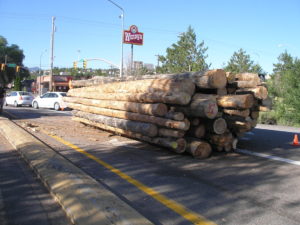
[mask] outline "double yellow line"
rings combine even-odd
[[[174,200],[170,199],[151,188],[147,186],[135,179],[116,168],[107,163],[93,155],[89,153],[75,145],[55,135],[47,134],[58,141],[91,159],[109,170],[120,177],[133,185],[162,204],[175,212],[189,221],[193,224],[202,225],[216,225],[215,223],[210,221],[206,219],[202,216],[188,209],[184,206]]]

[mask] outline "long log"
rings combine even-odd
[[[230,143],[231,145],[234,139],[233,135],[232,134],[232,133],[227,131],[223,134],[214,134],[210,135],[209,139],[211,143],[215,145],[224,147],[226,145]]]
[[[235,75],[235,78],[240,81],[253,81],[257,83],[257,85],[261,83],[261,81],[257,73],[239,73]]]
[[[234,82],[236,78],[235,73],[230,72],[226,72],[227,83],[230,84]]]
[[[168,113],[164,115],[165,118],[174,120],[179,121],[185,120],[184,119],[184,114],[182,112],[178,112],[170,111],[168,112],[166,112]]]
[[[246,94],[244,95],[231,95],[221,96],[217,98],[217,102],[220,107],[229,108],[243,109],[247,109],[252,107],[254,103],[254,97],[250,94]]]
[[[180,79],[182,80],[174,79],[149,79],[147,80],[138,80],[122,82],[116,82],[104,84],[96,86],[84,87],[85,88],[73,89],[72,91],[96,92],[99,93],[150,93],[161,92],[176,93],[180,93],[184,92],[190,95],[194,94],[195,90],[195,85],[191,79]]]
[[[140,103],[121,101],[115,101],[103,100],[91,99],[75,97],[64,97],[64,101],[68,104],[69,103],[74,103],[81,104],[89,106],[93,106],[103,108],[114,109],[132,112],[143,114],[159,116],[165,116],[167,113],[168,108],[165,104],[159,103],[152,104],[146,103]]]
[[[260,84],[258,82],[254,80],[247,81],[239,80],[241,81],[236,81],[233,83],[231,84],[234,86],[238,88],[254,88],[258,85]],[[231,85],[230,83],[229,87]]]
[[[195,126],[189,127],[191,128],[187,131],[187,135],[191,137],[199,138],[203,138],[204,137],[206,132],[205,125],[201,124],[197,126]]]
[[[184,137],[185,133],[185,131],[179,130],[170,129],[164,128],[159,128],[158,133],[159,136],[164,137],[169,137],[180,138]]]
[[[267,98],[268,96],[268,92],[266,87],[262,86],[256,86],[258,87],[250,88],[245,88],[239,89],[235,92],[238,94],[245,94],[249,93],[253,94],[255,98],[259,99],[263,99],[262,100]]]
[[[214,88],[218,89],[219,88],[223,88],[226,86],[227,80],[225,71],[221,69],[217,69],[215,70],[211,70],[204,72],[206,73],[201,72],[199,73],[195,73],[195,78],[194,80],[197,87],[202,88]]]
[[[122,119],[105,116],[90,113],[78,111],[74,111],[73,114],[74,116],[79,117],[90,120],[91,121],[104,124],[108,126],[114,127],[133,132],[152,137],[154,137],[158,135],[158,130],[157,126],[151,123],[140,122]]]
[[[244,117],[248,117],[250,114],[250,110],[248,109],[241,110],[231,109],[224,109],[223,111],[225,114],[237,116]]]
[[[182,153],[184,152],[186,147],[186,143],[185,139],[181,138],[177,139],[171,138],[162,138],[158,137],[150,138],[152,137],[142,135],[142,134],[129,131],[114,127],[109,126],[101,123],[90,121],[90,120],[78,117],[73,117],[72,120],[93,126],[97,127],[104,130],[119,134],[132,138],[137,139],[168,148],[177,153]]]
[[[191,99],[191,95],[188,94],[184,92],[180,93],[168,93],[164,92],[150,93],[137,93],[133,94],[129,93],[116,93],[106,94],[96,92],[92,92],[76,91],[76,89],[70,89],[67,94],[68,96],[75,97],[89,98],[92,99],[120,101],[136,102],[145,103],[163,103],[172,104],[185,105],[189,103]]]
[[[207,158],[211,155],[212,151],[212,149],[209,143],[205,141],[193,138],[187,138],[187,146],[186,151],[191,154],[194,158],[201,159]]]
[[[176,121],[160,117],[158,117],[129,112],[118,110],[109,109],[96,107],[92,106],[87,106],[79,104],[73,103],[68,103],[69,107],[73,108],[73,109],[81,111],[100,115],[118,118],[130,120],[156,124],[157,125],[170,128],[182,130],[188,130],[190,125],[189,121],[185,120],[181,121]]]

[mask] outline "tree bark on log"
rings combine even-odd
[[[162,137],[169,137],[180,138],[184,137],[185,133],[185,131],[179,130],[170,129],[164,128],[159,128],[158,131],[158,135]]]
[[[205,141],[193,138],[187,138],[187,146],[186,151],[191,154],[194,158],[201,159],[207,158],[211,155],[212,151],[212,149],[209,143]]]
[[[227,83],[230,84],[234,82],[236,78],[234,73],[230,72],[226,72]]]
[[[143,114],[158,116],[165,116],[167,113],[168,108],[165,104],[159,103],[150,104],[148,103],[140,103],[121,101],[115,101],[103,100],[91,99],[76,97],[65,97],[63,98],[67,105],[70,103],[83,104],[81,105],[93,106],[103,108],[114,109]]]
[[[188,94],[183,92],[181,93],[168,93],[164,92],[150,93],[137,93],[133,94],[127,93],[113,93],[109,94],[93,92],[89,92],[79,91],[76,89],[70,89],[67,94],[68,96],[95,99],[103,100],[122,101],[134,102],[145,103],[163,103],[179,105],[187,105],[190,101],[192,96]]]
[[[182,130],[188,130],[190,125],[189,121],[185,120],[181,121],[176,121],[160,117],[158,117],[129,112],[117,110],[102,108],[91,106],[87,106],[79,104],[73,103],[68,103],[69,107],[73,108],[73,109],[81,111],[100,115],[112,117],[129,120],[156,124],[157,125],[170,128]]]
[[[90,120],[91,121],[104,124],[108,126],[119,128],[125,130],[130,131],[151,137],[154,137],[158,135],[158,130],[157,126],[151,123],[140,122],[122,119],[111,117],[94,114],[85,112],[77,111],[78,112],[73,112],[75,117],[79,117]]]
[[[205,125],[206,130],[212,133],[219,134],[223,134],[227,129],[227,124],[225,120],[226,119],[221,118],[217,118],[217,119],[210,120],[206,120],[200,121],[200,123]]]
[[[257,83],[257,85],[261,84],[261,81],[257,73],[239,73],[235,75],[235,78],[239,81],[253,81]]]
[[[223,111],[225,114],[237,116],[244,117],[246,118],[247,117],[250,115],[250,110],[248,109],[241,110],[229,109],[224,109]]]
[[[211,70],[204,72],[206,73],[201,72],[199,73],[195,73],[195,78],[194,80],[197,87],[202,88],[217,88],[215,89],[221,88],[225,88],[226,86],[227,80],[225,71],[221,69],[217,69],[215,70]]]
[[[105,125],[101,123],[91,121],[91,120],[78,117],[73,117],[72,120],[84,123],[93,126],[97,127],[104,130],[110,131],[114,133],[121,134],[128,137],[141,140],[150,143],[162,146],[172,150],[173,151],[177,153],[182,153],[184,152],[186,147],[186,143],[185,139],[181,138],[177,139],[171,138],[162,138],[158,137],[150,138],[152,137],[142,135],[142,134],[129,131],[118,128]]]
[[[195,85],[191,79],[184,79],[180,80],[174,79],[149,79],[147,80],[138,80],[122,82],[116,82],[94,86],[79,88],[81,92],[82,91],[86,92],[109,93],[153,93],[160,92],[177,93],[181,93],[183,92],[188,94],[193,95],[195,91]]]
[[[164,115],[165,118],[173,120],[180,121],[184,120],[184,118],[185,118],[183,113],[181,112],[168,111],[166,115]]]
[[[245,94],[249,93],[253,94],[255,98],[260,99],[262,100],[267,98],[268,96],[268,92],[266,87],[262,86],[258,86],[253,88],[247,88],[239,89],[235,92],[238,94]]]
[[[244,95],[231,95],[221,96],[217,98],[217,102],[220,107],[227,108],[244,109],[248,109],[252,107],[254,103],[254,97],[250,94],[246,94]]]

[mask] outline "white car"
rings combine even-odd
[[[36,97],[32,102],[33,109],[34,107],[35,109],[42,108],[49,108],[57,110],[55,111],[66,108],[66,105],[64,101],[63,102],[63,97],[67,96],[65,92],[48,92],[44,94],[44,95]]]
[[[16,107],[24,105],[28,105],[31,106],[32,101],[34,98],[32,94],[28,92],[22,91],[13,91],[6,95],[5,100],[5,105],[14,105]]]

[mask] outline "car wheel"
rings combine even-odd
[[[54,106],[54,110],[56,110],[56,111],[60,110],[60,106],[59,103],[55,103]]]
[[[15,108],[16,107],[18,107],[19,106],[16,100],[14,103]]]
[[[33,106],[34,109],[38,109],[39,107],[38,108],[38,103],[37,102],[33,102],[32,106]]]

